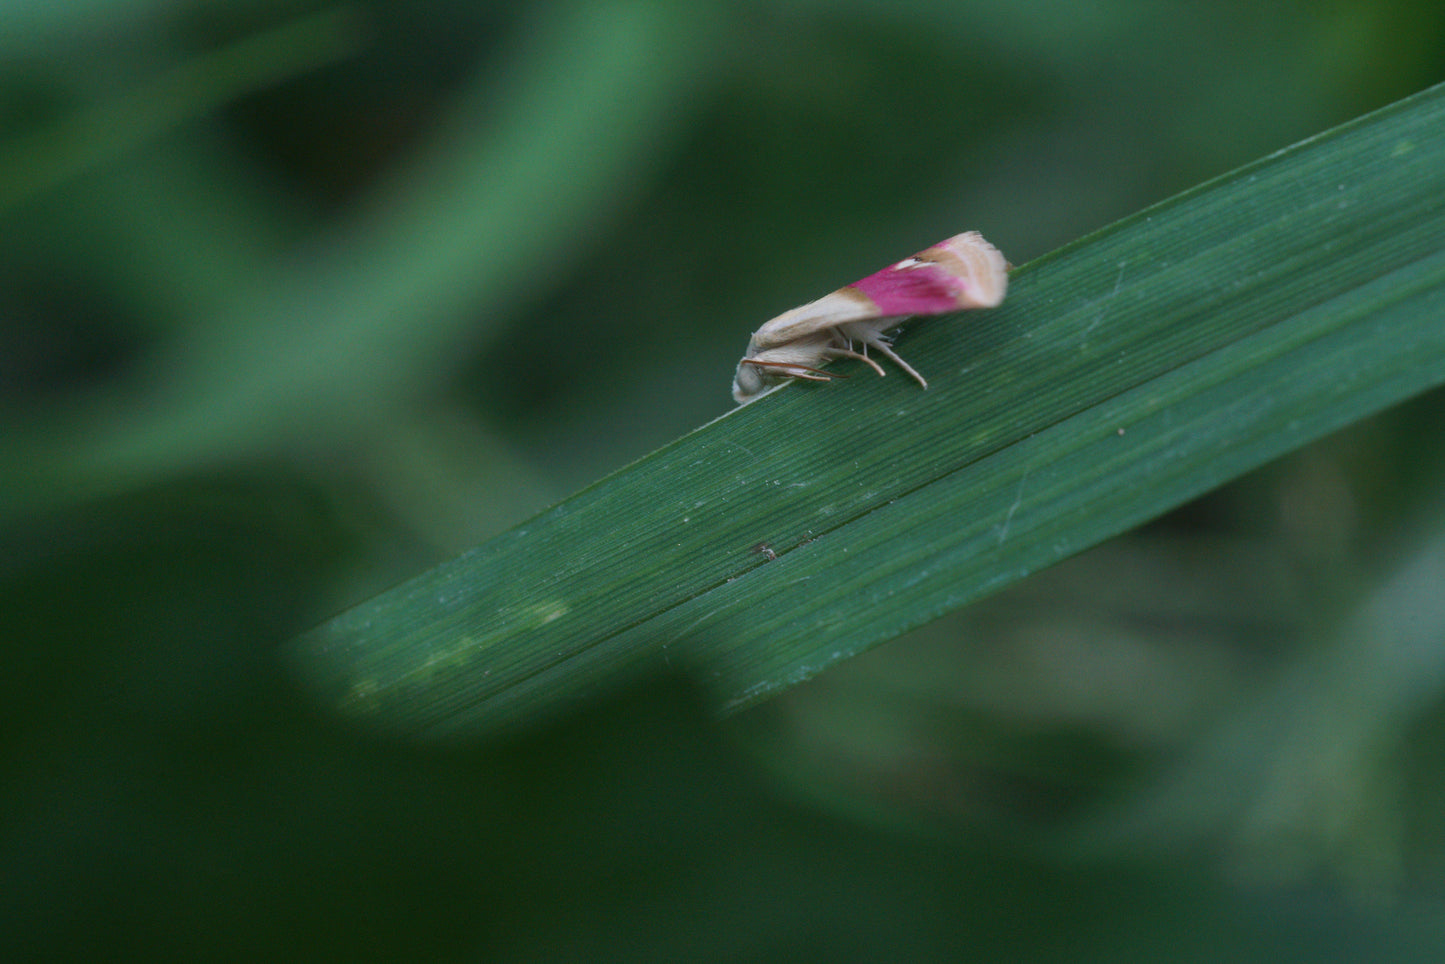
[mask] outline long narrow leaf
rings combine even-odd
[[[304,670],[338,705],[408,731],[456,735],[522,721],[581,698],[632,666],[664,660],[691,665],[731,708],[744,706],[1166,511],[1313,439],[1445,381],[1445,88],[1435,88],[1136,215],[1015,271],[1009,300],[997,311],[918,322],[902,338],[899,350],[931,380],[927,392],[901,377],[879,379],[852,363],[835,366],[852,380],[787,388],[705,426],[486,545],[336,618],[300,640],[294,651]],[[778,558],[752,551],[764,541]]]

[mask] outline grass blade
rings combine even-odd
[[[1006,305],[992,312],[918,323],[903,336],[899,350],[931,380],[926,393],[902,378],[875,379],[850,362],[851,382],[789,388],[705,426],[472,552],[350,611],[301,638],[294,651],[305,673],[346,709],[412,732],[462,734],[522,721],[584,696],[629,667],[663,659],[693,665],[729,708],[747,705],[1193,498],[1313,439],[1445,381],[1445,88],[1437,87],[1188,192],[1016,270]],[[776,561],[751,550],[761,541],[773,547]]]

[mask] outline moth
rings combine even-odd
[[[797,378],[824,382],[834,377],[818,368],[832,359],[844,357],[859,359],[883,377],[885,371],[868,353],[870,348],[902,369],[926,389],[927,381],[894,352],[885,333],[911,316],[940,314],[964,309],[996,307],[1006,295],[1008,264],[1000,252],[977,232],[966,232],[952,237],[862,279],[769,320],[752,335],[733,382],[733,398],[745,404],[781,381]]]

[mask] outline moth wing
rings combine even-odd
[[[848,324],[866,322],[874,331],[881,331],[904,318],[917,315],[935,315],[970,308],[993,307],[1001,302],[1007,287],[1007,263],[995,247],[976,232],[964,232],[818,299],[786,312],[766,322],[753,336],[754,345],[764,350]]]
[[[790,310],[768,321],[753,334],[752,342],[760,350],[776,349],[791,342],[827,335],[820,343],[827,343],[832,338],[832,331],[842,324],[879,318],[878,308],[868,296],[850,286],[835,291],[821,298]]]
[[[1007,287],[1007,264],[996,248],[975,232],[967,232],[946,240],[850,285],[874,304],[880,316],[934,315],[971,308],[993,307],[1001,302]]]

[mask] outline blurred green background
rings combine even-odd
[[[484,745],[427,747],[343,725],[296,684],[276,653],[293,634],[494,534],[727,409],[732,367],[759,322],[950,234],[978,228],[1017,264],[1196,183],[1439,81],[1445,73],[1445,6],[1410,2],[788,2],[355,3],[93,1],[0,4],[0,636],[5,645],[0,953],[18,957],[551,960],[1434,959],[1445,936],[1445,712],[1445,398],[1420,398],[724,723],[685,678],[640,680],[582,714]]]

